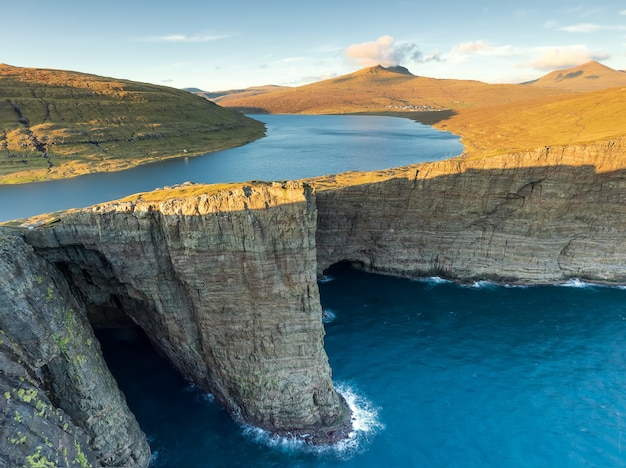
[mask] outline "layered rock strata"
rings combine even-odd
[[[85,311],[74,298],[67,283],[55,268],[36,254],[21,238],[0,230],[0,389],[1,395],[0,416],[0,466],[112,466],[145,467],[149,463],[150,452],[147,442],[100,353],[100,348],[87,321]]]
[[[30,231],[25,237],[37,252],[63,272],[92,312],[102,315],[115,309],[123,311],[144,330],[155,345],[186,378],[216,397],[235,419],[282,434],[301,436],[317,444],[344,437],[349,424],[349,413],[342,398],[333,390],[329,365],[323,346],[322,314],[316,280],[315,230],[317,213],[311,188],[301,183],[246,185],[215,193],[153,202],[138,200],[133,202],[105,205],[71,214],[52,227]]]
[[[438,275],[460,280],[489,279],[508,282],[549,283],[574,277],[603,282],[626,283],[626,150],[626,138],[591,144],[541,148],[533,151],[476,159],[456,159],[424,164],[368,175],[367,179],[340,175],[318,180],[317,206],[319,214],[317,237],[318,267],[320,272],[333,263],[348,260],[370,271],[412,277]]]
[[[71,424],[66,428],[54,419],[48,439],[54,447],[89,446],[84,456],[98,464],[127,457],[140,465],[146,458],[143,439],[127,428],[128,445],[110,442],[112,427],[93,425],[102,404],[82,403],[91,390],[120,402],[115,385],[88,387],[86,378],[71,379],[93,369],[107,376],[84,314],[94,323],[118,321],[121,312],[145,330],[156,347],[190,380],[214,395],[237,420],[323,443],[345,436],[350,417],[344,403],[332,388],[331,374],[323,347],[323,331],[316,275],[332,264],[344,260],[371,271],[410,277],[440,275],[462,281],[481,279],[526,283],[547,283],[575,278],[626,284],[626,138],[604,142],[539,150],[480,159],[461,158],[372,173],[343,174],[304,182],[235,185],[226,187],[188,187],[188,191],[158,192],[75,212],[54,225],[25,232],[26,245],[17,237],[4,234],[0,259],[1,287],[0,309],[2,330],[11,337],[0,344],[6,404],[2,408],[7,439],[20,441],[25,429],[8,421],[16,410],[22,420],[43,405],[53,405],[55,418],[67,413]],[[33,438],[28,454],[44,455],[42,443]],[[117,425],[133,426],[121,411]],[[42,403],[23,398],[35,390]]]

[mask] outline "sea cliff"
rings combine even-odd
[[[153,343],[188,380],[214,395],[236,420],[286,435],[301,436],[314,443],[323,443],[344,437],[349,424],[349,413],[343,400],[333,389],[330,370],[323,346],[322,314],[316,280],[315,234],[316,222],[315,198],[310,187],[301,183],[240,185],[227,190],[179,198],[167,197],[159,201],[137,201],[105,205],[72,214],[56,225],[27,232],[26,239],[40,255],[58,268],[78,291],[96,322],[114,311],[122,311],[144,330]]]
[[[318,272],[337,262],[347,260],[362,268],[376,272],[411,277],[438,275],[461,281],[481,279],[523,283],[553,283],[575,277],[598,282],[626,283],[626,243],[622,234],[626,228],[626,138],[601,142],[560,147],[543,147],[536,150],[475,159],[460,158],[412,166],[364,176],[344,174],[318,180],[317,206],[319,211],[317,236]]]
[[[485,280],[536,284],[563,281],[573,277],[602,282],[626,284],[626,139],[540,149],[483,158],[461,158],[370,173],[349,173],[297,182],[236,184],[225,186],[190,186],[154,192],[68,214],[56,223],[23,232],[21,236],[5,233],[0,268],[4,302],[0,299],[1,329],[11,337],[5,354],[26,356],[2,361],[2,367],[30,377],[29,384],[51,405],[70,416],[72,432],[55,436],[61,446],[88,446],[95,464],[114,459],[108,453],[134,458],[139,466],[146,461],[145,439],[129,428],[132,449],[114,442],[104,451],[95,440],[111,438],[111,427],[94,425],[88,414],[98,414],[95,407],[84,406],[84,414],[73,414],[64,400],[82,401],[84,390],[63,375],[44,373],[52,360],[75,366],[82,354],[93,360],[74,372],[98,369],[108,376],[90,327],[129,319],[144,330],[154,344],[187,379],[213,394],[235,419],[281,434],[306,438],[316,444],[347,436],[350,416],[342,398],[334,391],[323,343],[322,313],[315,276],[340,260],[374,272],[411,277],[438,275],[460,281]],[[19,333],[15,321],[32,295],[41,299],[28,305],[32,310],[24,321],[38,326],[39,339],[33,349],[48,350],[45,358],[31,353],[30,338]],[[101,392],[115,396],[115,406],[128,428],[134,427],[116,387],[103,387]],[[52,280],[56,308],[42,308],[48,289],[38,283],[38,277]],[[25,429],[14,421],[5,431],[13,438]],[[21,403],[13,396],[14,380],[6,384],[10,405]],[[68,308],[72,309],[72,335],[67,331]],[[75,343],[79,348],[62,349],[62,343]],[[6,405],[5,422],[15,409]],[[15,285],[26,285],[26,292],[19,292]]]

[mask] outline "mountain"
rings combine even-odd
[[[370,112],[412,112],[429,111],[447,109],[458,109],[497,104],[566,93],[569,91],[512,84],[489,84],[478,81],[430,78],[412,75],[405,67],[389,67],[375,66],[346,75],[294,88],[281,89],[261,94],[245,96],[238,94],[225,95],[219,100],[220,105],[249,112],[272,113],[294,113],[327,114]]]
[[[260,123],[187,92],[167,87],[68,71],[43,69],[23,68],[0,64],[0,183],[16,183],[69,177],[91,172],[125,169],[143,163],[178,156],[191,156],[244,144],[262,136],[265,127]]]
[[[553,88],[581,92],[585,92],[622,86],[626,86],[626,73],[623,71],[615,70],[611,68],[594,61],[590,61],[582,65],[562,70],[556,70],[551,72],[536,80],[525,83],[536,87]]]

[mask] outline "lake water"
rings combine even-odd
[[[191,158],[182,158],[154,163],[119,172],[87,175],[72,179],[16,185],[0,185],[0,222],[66,209],[83,207],[124,197],[131,194],[188,181],[200,183],[240,182],[252,180],[283,180],[304,178],[353,170],[374,170],[448,158],[460,154],[463,150],[458,137],[406,119],[377,116],[263,115],[251,116],[265,122],[268,136],[244,146]]]
[[[212,399],[184,381],[153,351],[141,335],[117,331],[99,331],[105,355],[143,429],[147,432],[154,454],[152,467],[522,467],[626,467],[626,290],[572,283],[562,286],[522,287],[509,288],[483,283],[463,287],[436,279],[414,281],[370,274],[337,266],[328,273],[333,280],[320,284],[322,303],[327,316],[325,344],[336,385],[358,411],[356,437],[341,446],[321,450],[282,441],[271,441],[265,434],[234,423]]]

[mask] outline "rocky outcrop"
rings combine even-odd
[[[336,176],[318,181],[317,205],[319,213],[317,237],[318,267],[320,272],[332,264],[342,260],[348,260],[367,270],[410,277],[439,275],[458,280],[487,279],[509,282],[542,283],[561,281],[574,277],[601,282],[626,283],[626,168],[626,138],[591,144],[541,148],[535,151],[503,155],[480,159],[456,159],[412,166],[362,177]]]
[[[102,206],[72,214],[52,227],[30,231],[25,237],[37,252],[63,272],[92,312],[100,317],[115,309],[122,310],[145,331],[157,348],[164,353],[185,378],[215,395],[235,419],[282,434],[299,435],[319,444],[344,436],[349,423],[349,413],[342,399],[333,389],[330,370],[323,346],[322,314],[316,280],[315,230],[316,226],[315,200],[309,187],[300,183],[246,185],[215,193],[152,202],[144,200]]]
[[[0,230],[0,389],[2,393],[0,411],[0,466],[113,466],[144,467],[149,463],[150,451],[146,440],[107,367],[84,311],[73,297],[69,286],[55,268],[35,254],[22,238]]]
[[[23,417],[39,409],[23,399],[31,390],[55,408],[48,438],[55,447],[90,447],[85,456],[100,463],[129,456],[141,465],[144,443],[123,411],[118,390],[106,382],[88,399],[90,379],[71,377],[91,372],[108,376],[83,311],[93,323],[109,323],[130,317],[185,377],[216,396],[234,418],[279,433],[302,437],[319,444],[345,436],[350,417],[342,398],[334,391],[323,345],[323,331],[316,275],[334,263],[345,260],[370,271],[412,277],[438,275],[462,281],[478,279],[527,283],[559,282],[572,278],[626,284],[626,138],[591,144],[554,148],[476,159],[462,158],[371,173],[349,173],[302,182],[189,187],[156,192],[70,214],[54,225],[25,232],[26,245],[16,236],[5,237],[0,264],[3,294],[0,300],[1,327],[11,338],[0,345],[6,376],[0,382],[6,389],[4,416],[8,440],[22,440],[23,426],[6,425],[15,410]],[[93,424],[103,406],[118,408],[115,425],[125,427],[127,445],[114,441],[110,426]],[[29,454],[44,454],[41,440],[35,439],[28,447]],[[59,424],[65,411],[73,424],[67,431]]]

